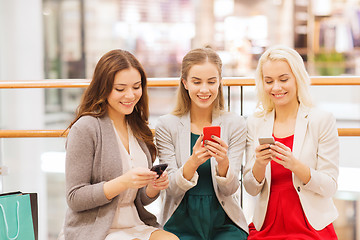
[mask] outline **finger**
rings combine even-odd
[[[156,180],[157,179],[152,179],[148,180],[142,180],[134,181],[139,185],[140,185],[144,186],[150,184],[154,184]]]
[[[209,152],[207,149],[204,153],[199,156],[199,159],[206,160],[210,158],[211,156],[210,152]]]
[[[221,144],[219,143],[218,143],[211,141],[207,141],[205,147],[210,146],[218,150],[218,151],[226,153],[228,149],[228,145],[219,138],[222,142]]]
[[[275,151],[271,151],[272,155],[272,157],[278,158],[279,160],[284,161],[284,160],[286,157],[286,156],[280,153]]]
[[[270,151],[272,152],[276,152],[279,153],[283,155],[285,155],[289,152],[291,152],[287,150],[275,145],[273,145],[270,147]]]
[[[204,145],[207,150],[211,149],[209,148],[214,149],[220,149],[221,147],[222,146],[218,143],[217,143],[210,141],[206,140],[205,143],[205,145]]]
[[[255,149],[256,154],[257,153],[261,152],[262,148],[262,145],[258,145]]]
[[[207,154],[207,149],[205,148],[201,148],[201,149],[194,152],[193,153],[194,156],[198,159],[202,158],[203,156]]]
[[[263,151],[258,154],[256,154],[256,160],[259,161],[269,161],[269,159],[271,160],[272,155],[270,151],[268,150],[264,150],[266,151]]]
[[[151,169],[143,168],[134,168],[133,170],[136,175],[142,177],[147,176],[151,177],[152,176],[156,176],[157,174],[156,172],[149,170]]]
[[[210,150],[208,150],[210,155],[210,157],[214,157],[217,158],[221,156],[219,155],[218,155]]]
[[[270,148],[270,144],[261,144],[263,145],[259,145],[256,149],[256,151],[260,152]]]
[[[137,175],[138,180],[139,179],[148,180],[153,180],[157,178],[158,178],[158,174],[155,172],[152,173],[148,175]]]
[[[220,137],[213,135],[211,135],[211,137],[212,141],[221,145],[225,145],[226,144]]]
[[[154,185],[158,185],[157,186],[162,184],[168,180],[166,179],[162,179],[160,178],[154,181]]]
[[[156,185],[152,186],[155,188],[153,189],[159,190],[163,190],[168,188],[168,184],[164,185]]]
[[[156,180],[157,176],[157,174],[149,176],[138,176],[133,178],[133,181],[141,182],[145,182],[146,183],[151,182],[155,180]]]
[[[279,158],[273,157],[272,156],[272,160],[283,166],[284,166],[285,162],[281,160],[277,159]]]
[[[160,178],[163,179],[164,179],[168,178],[168,174],[166,170],[161,174]]]
[[[268,150],[263,150],[259,152],[256,153],[256,157],[261,157],[269,155],[271,155],[270,149],[266,149]]]
[[[160,178],[156,180],[155,183],[157,185],[161,185],[165,183],[168,183],[169,181],[169,179],[168,178],[164,178],[162,179]]]
[[[222,139],[214,135],[213,134],[212,139],[216,142],[210,141],[210,143],[218,144],[222,147],[226,149],[228,149],[228,146],[226,142]]]
[[[275,148],[275,146],[286,151],[291,151],[291,149],[285,145],[280,142],[275,142],[275,145],[271,145],[274,146]]]
[[[170,180],[166,177],[164,178],[162,177],[154,181],[154,185],[157,186],[161,186],[168,185],[169,181]]]
[[[133,181],[133,186],[137,188],[140,188],[145,186],[153,182],[154,181],[143,181],[139,180],[141,181]]]
[[[201,147],[201,143],[203,139],[203,134],[201,134],[198,138],[196,142],[195,143],[193,148],[196,148]]]
[[[210,153],[213,157],[213,155],[217,156],[216,155],[223,157],[226,155],[227,151],[223,148],[220,146],[217,147],[219,148],[212,147],[214,146],[207,145],[206,147],[210,152]]]
[[[163,172],[163,174],[159,177],[161,178],[157,178],[155,181],[155,183],[158,183],[163,182],[167,180],[168,180],[168,178],[167,173]]]
[[[263,162],[267,162],[271,160],[272,160],[272,156],[270,155],[266,155],[266,156],[259,158],[256,160]]]
[[[204,145],[205,147],[210,146],[215,147],[213,148],[218,148],[218,149],[222,148],[221,144],[217,142],[214,142],[209,140],[205,140],[205,144]]]
[[[198,156],[198,160],[202,163],[204,162],[211,157],[211,153],[210,155],[209,151],[205,151],[205,152],[201,154]]]

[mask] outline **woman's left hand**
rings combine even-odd
[[[207,149],[212,157],[214,157],[219,164],[223,163],[227,163],[229,162],[227,154],[228,146],[222,139],[218,137],[213,135],[212,137],[213,141],[206,140],[204,144],[205,148],[207,148]]]
[[[166,170],[165,170],[159,178],[152,182],[153,183],[148,184],[148,187],[152,188],[156,190],[163,190],[167,188],[168,188],[169,183],[168,174]]]
[[[214,157],[218,164],[218,174],[223,177],[225,176],[228,170],[229,166],[229,160],[227,154],[228,149],[228,145],[220,138],[216,136],[213,135],[212,138],[215,142],[209,140],[205,141],[204,145],[205,147],[208,151],[211,156]]]
[[[294,172],[295,169],[298,162],[298,161],[294,156],[290,148],[283,144],[279,142],[275,142],[275,145],[270,145],[270,152],[272,155],[272,160],[280,164],[286,168]]]
[[[310,180],[311,179],[311,175],[310,168],[306,165],[300,161],[296,159],[292,152],[290,148],[279,142],[275,142],[275,145],[271,145],[270,147],[270,151],[272,155],[271,159],[280,164],[291,171],[305,184],[307,184]]]

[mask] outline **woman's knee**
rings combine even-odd
[[[179,238],[175,235],[169,232],[162,230],[159,230],[155,231],[151,234],[150,239],[151,240],[179,240]]]

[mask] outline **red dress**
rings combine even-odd
[[[252,222],[249,226],[249,234],[248,239],[255,239],[278,240],[284,239],[319,240],[330,240],[337,239],[337,237],[332,223],[320,231],[315,230],[309,223],[302,208],[299,197],[293,185],[292,178],[292,172],[274,161],[271,161],[271,182],[270,193],[267,211],[264,222],[260,231],[256,230]],[[294,136],[294,135],[284,138],[275,138],[275,140],[280,142],[292,149]]]

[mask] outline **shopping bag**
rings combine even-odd
[[[13,192],[11,193],[0,194],[0,240],[37,240],[37,230],[38,224],[37,220],[38,216],[37,209],[37,193],[29,193]]]

